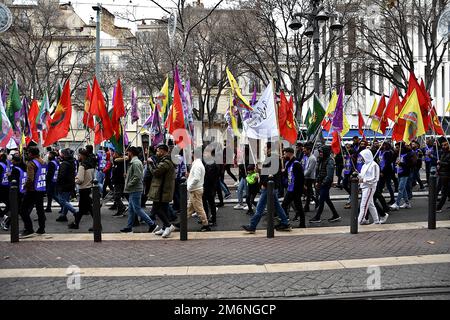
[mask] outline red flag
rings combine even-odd
[[[283,125],[284,127],[287,118],[288,102],[285,95],[283,91],[281,89],[280,96],[280,101],[278,111],[278,117],[280,129],[280,132]]]
[[[425,86],[421,87],[417,81],[414,72],[411,71],[410,74],[407,92],[402,102],[402,109],[411,93],[416,89],[417,94],[420,107],[422,115],[422,118],[424,122],[425,131],[428,131],[428,125],[430,121],[429,116],[429,110],[431,106],[428,102],[430,100],[431,104],[431,99],[426,98],[428,94],[426,91]]]
[[[392,121],[394,121],[401,110],[399,110],[401,105],[397,88],[394,88],[394,90],[388,102],[385,113],[385,118],[389,119]]]
[[[94,77],[93,87],[92,91],[92,95],[89,109],[92,114],[98,117],[98,122],[95,127],[95,133],[94,144],[98,145],[102,142],[109,139],[113,136],[114,132],[112,126],[110,118],[107,111],[103,95],[100,88],[96,78]]]
[[[421,105],[422,116],[424,121],[424,126],[426,132],[430,129],[429,123],[430,125],[432,121],[430,115],[432,105],[431,104],[431,98],[429,94],[426,89],[423,79],[421,79],[420,88],[425,98],[426,102],[426,103],[423,108]]]
[[[36,119],[39,113],[39,106],[37,101],[33,100],[31,103],[30,109],[28,115],[29,122],[30,124],[30,128],[32,135],[31,139],[35,142],[38,143],[40,142],[38,130],[37,131]],[[29,143],[27,140],[27,144]]]
[[[120,79],[118,79],[114,94],[114,99],[112,117],[111,121],[112,127],[115,133],[116,140],[120,139],[121,129],[120,118],[125,116],[125,110],[123,98],[123,94]]]
[[[71,117],[72,113],[72,109],[70,87],[70,82],[68,79],[65,84],[59,101],[55,111],[53,117],[49,122],[47,134],[45,140],[43,144],[44,147],[48,146],[58,141],[63,138],[67,137],[69,130]]]
[[[175,82],[173,91],[174,97],[172,106],[169,112],[168,116],[164,125],[168,129],[169,133],[173,136],[175,142],[180,148],[184,148],[190,144],[190,138],[185,126],[183,109],[180,95],[178,87],[177,82]]]
[[[385,96],[383,95],[382,95],[377,108],[373,116],[373,118],[379,122],[379,129],[380,129],[383,134],[385,134],[388,124],[387,119],[385,114],[386,106]],[[375,130],[378,129],[378,128],[375,128]],[[374,130],[374,128],[371,129]]]
[[[90,103],[92,94],[90,85],[88,84],[85,97],[84,106],[83,123],[85,127],[85,128],[89,128],[94,129],[94,119],[92,114],[90,111]]]
[[[331,129],[331,120],[329,120],[323,119],[322,123],[321,124],[322,128],[329,132]]]
[[[331,148],[334,154],[336,154],[340,153],[340,141],[339,132],[337,131],[333,131],[332,136],[333,134],[333,139],[331,144]]]
[[[363,138],[364,139],[365,139],[364,132],[363,128],[365,124],[364,119],[361,112],[360,111],[359,109],[358,112],[358,125],[359,133]]]
[[[283,95],[278,112],[279,112],[279,119],[280,135],[285,139],[291,144],[295,144],[298,135],[294,120],[294,106],[292,96],[290,99],[289,104],[286,99],[283,92],[282,97]],[[280,119],[285,119],[282,123]]]
[[[435,133],[439,135],[445,135],[445,133],[440,122],[438,117],[434,106],[433,106],[430,111],[430,126]]]

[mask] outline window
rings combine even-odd
[[[383,73],[383,69],[380,65],[379,68],[379,77],[378,75],[379,81],[379,90],[380,94],[383,94],[384,92],[384,79],[382,75]]]
[[[417,31],[418,39],[418,53],[419,55],[418,60],[421,61],[423,60],[423,41],[422,32],[423,28],[421,24],[419,22],[418,27],[418,33]]]
[[[248,91],[249,95],[250,93],[251,95],[256,87],[256,91],[259,93],[261,92],[261,88],[260,81],[256,76],[252,76],[251,78],[250,76]]]
[[[325,93],[326,91],[326,74],[324,74],[322,78],[322,92]],[[326,70],[326,63],[323,62],[322,65],[322,70]]]
[[[339,88],[341,84],[341,70],[340,63],[336,63],[336,81],[335,86],[336,84],[336,89],[340,89]]]
[[[218,69],[216,65],[212,65],[209,76],[209,82],[210,86],[216,86],[218,83]]]
[[[83,120],[82,122],[84,114],[84,110],[78,110],[76,111],[77,119],[77,129],[83,129],[84,127]]]
[[[401,83],[402,80],[401,79],[402,70],[400,65],[394,65],[393,68],[394,74],[394,78],[396,82]]]
[[[354,51],[356,48],[356,25],[354,17],[349,20],[348,29],[349,27],[348,34],[348,45],[349,51]]]
[[[445,68],[446,67],[442,66],[441,71],[441,86],[442,98],[445,98]]]
[[[352,70],[351,63],[347,63],[349,62],[345,63],[345,76],[344,74],[345,80],[345,85],[344,83],[345,89],[345,95],[351,95],[352,93],[352,80],[353,82],[352,75]]]
[[[140,113],[140,117],[139,121],[142,126],[151,114],[152,111],[150,105],[148,104],[144,104],[143,106],[139,106],[139,103],[138,105],[138,109]]]
[[[373,64],[370,65],[369,86],[370,92],[370,96],[373,96],[375,88],[374,87],[374,74],[373,70],[374,66]]]

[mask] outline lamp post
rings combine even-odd
[[[319,74],[320,58],[319,50],[320,38],[320,30],[327,22],[332,17],[332,21],[329,29],[336,35],[344,28],[340,20],[340,14],[335,12],[330,12],[326,11],[322,0],[310,0],[311,12],[299,12],[293,14],[293,18],[289,24],[289,28],[295,31],[300,29],[302,25],[301,17],[306,20],[307,24],[304,34],[310,38],[312,37],[314,49],[314,93],[319,97],[320,89],[320,78]]]
[[[100,45],[101,25],[101,14],[102,8],[101,4],[98,3],[97,5],[92,7],[93,10],[97,12],[96,31],[96,66],[95,71],[96,77],[98,82],[100,82],[100,74],[101,70],[100,59]]]

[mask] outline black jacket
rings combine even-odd
[[[47,185],[53,184],[53,179],[56,169],[56,165],[51,161],[49,161],[47,165],[46,182]]]
[[[74,190],[75,186],[75,163],[73,158],[66,158],[68,159],[64,159],[60,165],[59,171],[58,173],[56,186],[58,192],[71,192]]]
[[[206,195],[215,195],[220,178],[221,175],[220,166],[215,163],[208,164],[204,163],[205,169],[205,175],[203,188],[205,196]]]
[[[269,180],[274,181],[274,189],[278,189],[282,187],[282,176],[281,172],[282,166],[281,160],[280,160],[278,155],[274,155],[274,156],[266,158],[266,160],[264,164],[263,165],[263,169],[261,173],[260,180],[260,185],[265,187],[266,188],[267,188],[267,184]],[[271,171],[274,169],[269,169],[271,166],[271,159],[275,159],[277,158],[279,159],[278,170],[274,175],[272,171],[271,173],[272,174],[267,174],[267,170]],[[269,178],[269,175],[273,176]]]
[[[112,165],[112,177],[111,181],[113,185],[123,185],[125,184],[125,180],[124,173],[125,172],[124,165],[124,158],[117,158],[113,160]]]
[[[440,177],[449,178],[450,178],[450,152],[448,151],[442,151],[439,164],[438,165],[438,174]]]
[[[298,194],[299,195],[303,193],[304,181],[304,173],[303,168],[300,162],[294,157],[294,158],[286,163],[286,169],[284,172],[284,177],[287,182],[288,176],[288,169],[291,164],[295,161],[298,161],[293,164],[294,186],[294,193]]]

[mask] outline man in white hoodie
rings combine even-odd
[[[195,211],[199,216],[202,223],[201,231],[211,231],[205,211],[203,205],[203,189],[205,173],[205,168],[201,159],[202,153],[202,149],[196,149],[194,153],[194,160],[191,167],[187,181],[187,190],[189,194],[189,198],[187,211],[189,218]]]
[[[362,196],[358,221],[360,225],[369,224],[369,220],[365,219],[368,209],[372,217],[374,224],[379,224],[380,222],[373,198],[375,193],[380,174],[380,169],[378,164],[374,161],[372,153],[369,149],[364,149],[360,154],[364,162],[361,171],[359,175],[360,186],[362,190]]]

